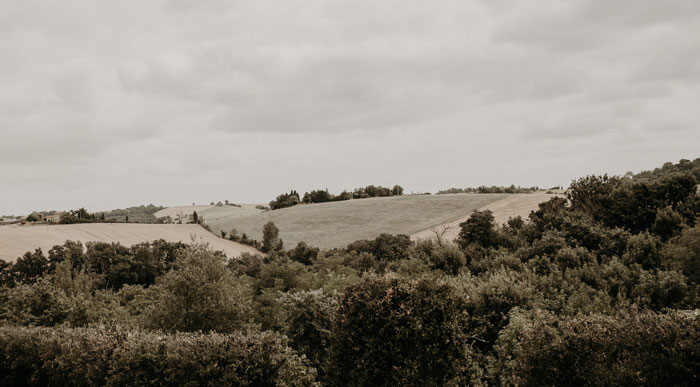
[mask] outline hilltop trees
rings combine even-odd
[[[276,199],[270,202],[269,205],[272,210],[289,207],[299,204],[301,201],[298,193],[294,189],[288,194],[283,194],[279,195]]]
[[[345,190],[338,195],[331,194],[327,189],[323,190],[313,190],[304,194],[302,200],[297,192],[293,190],[288,194],[282,194],[268,204],[272,210],[289,207],[302,203],[306,204],[317,203],[322,203],[334,201],[343,201],[353,199],[358,199],[374,197],[397,196],[403,195],[404,189],[399,185],[395,185],[392,189],[380,186],[369,185],[363,188],[357,188],[351,193]]]

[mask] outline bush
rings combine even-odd
[[[301,263],[305,265],[311,265],[317,257],[319,253],[319,249],[309,246],[304,242],[298,242],[297,246],[293,249],[289,250],[288,254],[290,259],[297,262]]]
[[[332,330],[336,315],[338,306],[337,296],[330,294],[326,294],[321,290],[313,290],[294,293],[286,293],[281,296],[279,302],[283,308],[285,317],[284,332],[289,339],[291,347],[309,359],[311,364],[319,371],[319,377],[324,377],[328,366],[327,362]]]
[[[258,386],[315,386],[315,370],[307,366],[286,344],[284,337],[270,332],[250,332],[227,335],[219,334],[183,334],[169,335],[136,331],[96,329],[42,328],[28,328],[0,326],[0,384],[7,386],[22,385],[36,386],[51,385],[119,386],[154,385],[174,386],[187,385]]]
[[[605,385],[656,386],[663,385],[686,386],[696,386],[700,384],[700,319],[697,313],[674,312],[669,314],[635,313],[614,317],[599,315],[593,315],[568,318],[554,316],[548,313],[539,313],[531,323],[525,324],[519,335],[518,353],[501,353],[500,356],[515,356],[513,375],[515,384],[526,386],[554,385],[559,386]]]
[[[252,295],[248,294],[248,289],[233,274],[227,267],[224,259],[202,246],[193,246],[180,255],[174,265],[176,267],[160,278],[149,290],[153,294],[154,302],[148,314],[148,320],[152,328],[170,331],[209,331],[230,332],[243,326],[248,321],[251,314]]]
[[[465,369],[469,363],[470,348],[463,330],[468,319],[462,299],[454,292],[453,288],[442,281],[428,277],[415,280],[403,279],[394,275],[380,277],[371,276],[362,282],[348,288],[340,304],[331,344],[331,380],[333,385],[344,386],[390,386],[415,385],[438,386],[456,384],[468,380]]]
[[[363,252],[372,254],[377,260],[382,261],[391,262],[410,258],[410,249],[413,243],[408,235],[399,234],[397,235],[383,233],[373,240],[362,240],[354,242],[348,245],[347,251],[361,253]]]
[[[460,224],[461,230],[457,239],[457,243],[463,248],[471,244],[476,244],[485,248],[494,247],[498,245],[498,235],[495,228],[494,217],[490,210],[481,211],[475,210],[466,221]]]

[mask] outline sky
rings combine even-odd
[[[25,214],[33,210],[65,210],[84,207],[93,212],[150,203],[167,206],[228,200],[235,203],[263,203],[288,190],[329,189],[332,193],[367,185],[402,185],[408,193],[484,185],[568,186],[572,179],[591,174],[615,174],[652,169],[667,161],[700,158],[700,3],[696,0],[482,0],[245,0],[25,0],[0,2],[0,214]]]

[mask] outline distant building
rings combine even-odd
[[[64,214],[63,212],[58,212],[52,215],[48,215],[44,217],[44,220],[49,223],[60,223],[61,220]]]

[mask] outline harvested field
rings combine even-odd
[[[161,210],[153,214],[158,218],[170,216],[171,218],[175,219],[179,216],[186,216],[191,215],[195,211],[199,213],[216,206],[208,205],[200,205],[196,206],[183,206],[169,207]]]
[[[211,248],[222,251],[229,257],[235,257],[244,252],[258,253],[251,247],[219,238],[198,225],[188,224],[121,224],[95,223],[89,224],[24,226],[14,225],[0,226],[0,259],[12,261],[21,256],[26,252],[41,248],[45,253],[54,246],[63,244],[67,240],[80,241],[84,243],[89,241],[118,242],[126,246],[161,239],[172,242],[178,242],[191,243],[193,237],[195,242],[208,243]]]
[[[528,194],[509,194],[500,200],[489,203],[478,210],[492,210],[496,224],[503,224],[510,218],[520,216],[526,219],[529,215],[531,211],[537,210],[540,203],[545,202],[556,196],[556,193],[550,194],[542,191]],[[458,219],[440,225],[436,227],[432,227],[411,235],[412,240],[425,239],[435,237],[433,230],[441,230],[448,228],[443,235],[443,238],[450,241],[456,239],[460,230],[459,224],[467,220],[471,214],[471,211]]]
[[[382,233],[403,234],[410,235],[437,225],[456,220],[476,209],[508,196],[504,194],[454,194],[452,195],[422,195],[363,199],[316,204],[298,205],[293,207],[241,216],[213,218],[207,218],[206,222],[217,235],[222,230],[228,232],[235,228],[240,236],[244,232],[250,237],[261,240],[263,224],[272,220],[279,229],[286,248],[294,247],[301,240],[311,245],[323,248],[343,247],[356,240],[373,238]]]

